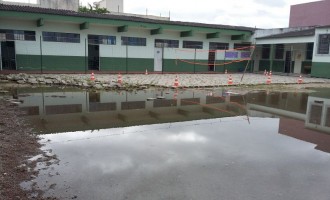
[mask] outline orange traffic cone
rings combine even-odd
[[[178,95],[178,90],[176,90],[173,95],[173,99],[176,100]]]
[[[92,72],[90,78],[90,80],[94,81],[95,79],[94,72]]]
[[[179,82],[177,77],[176,75],[175,81],[173,87],[178,87],[179,86]]]
[[[233,83],[232,76],[230,74],[228,80],[228,85],[232,85]]]
[[[145,75],[148,75],[148,72],[146,68]]]
[[[120,73],[118,75],[118,82],[117,80],[118,84],[122,84],[122,77]]]
[[[298,81],[297,80],[298,84],[302,84],[303,82],[302,76],[300,74]]]
[[[272,80],[271,81],[271,76],[269,74],[268,77],[266,81],[266,84],[271,84]]]

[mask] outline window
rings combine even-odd
[[[187,48],[198,49],[203,49],[203,42],[199,41],[183,41],[183,48]]]
[[[224,43],[210,42],[209,45],[209,49],[212,50],[228,50],[229,48],[229,43]]]
[[[306,46],[306,60],[312,60],[313,56],[314,43],[307,43]]]
[[[283,59],[284,55],[284,44],[276,44],[275,47],[275,59]]]
[[[36,40],[35,31],[24,31],[24,36],[25,40],[31,41],[35,41]]]
[[[132,37],[126,37],[122,36],[121,39],[121,43],[122,45],[135,46],[146,46],[146,38]]]
[[[76,43],[80,43],[80,34],[73,33],[69,33],[53,32],[44,32],[42,33],[43,41],[54,42],[59,42]]]
[[[251,46],[251,44],[249,43],[234,43],[234,49],[236,50],[249,51]]]
[[[111,45],[115,45],[116,43],[116,36],[97,35],[88,35],[88,43],[91,44],[100,44]]]
[[[262,59],[269,59],[270,57],[270,45],[262,45]]]
[[[17,30],[12,30],[0,29],[0,40],[20,40],[31,41],[35,41],[36,39],[35,35],[35,31],[31,31]]]
[[[329,54],[329,50],[330,38],[330,34],[320,34],[319,37],[318,50],[318,54]]]
[[[179,42],[178,40],[174,40],[160,39],[155,39],[155,47],[160,47],[175,48],[179,48]]]

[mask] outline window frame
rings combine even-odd
[[[147,46],[147,38],[137,37],[121,36],[121,45],[124,46]]]
[[[182,48],[195,49],[203,49],[203,41],[192,41],[184,40],[182,43]]]
[[[42,38],[44,42],[54,42],[71,43],[80,43],[80,34],[78,33],[73,33],[55,32],[43,31],[42,34]]]
[[[209,42],[209,49],[212,50],[229,50],[229,45],[230,45],[229,43],[217,42]]]
[[[0,29],[1,40],[8,41],[13,41],[17,40],[22,41],[36,41],[36,33],[35,31],[21,30],[3,29]]]
[[[251,50],[247,47],[251,47],[251,43],[234,43],[234,50],[239,51],[248,51]],[[247,49],[249,50],[246,50]]]
[[[317,54],[322,55],[328,55],[330,52],[330,34],[319,34],[318,41]],[[325,47],[323,46],[327,46],[327,50]],[[323,42],[323,44],[320,43]],[[325,37],[323,38],[320,37]],[[322,41],[323,40],[325,41]]]
[[[88,34],[87,38],[88,42],[88,44],[97,45],[103,44],[104,45],[116,45],[116,36],[108,35],[100,35]]]
[[[168,48],[179,48],[179,40],[162,39],[161,39],[155,39],[154,43],[154,47],[163,48],[161,47]]]

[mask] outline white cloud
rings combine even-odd
[[[270,28],[287,27],[289,22],[290,5],[315,1],[319,0],[243,0],[245,1],[237,0],[232,0],[228,1],[220,0],[180,0],[182,1],[174,0],[159,1],[151,0],[142,0],[138,1],[134,0],[124,0],[124,10],[129,13],[146,14],[147,9],[149,15],[164,16],[169,16],[169,11],[171,14],[171,20],[180,21],[185,21],[206,23],[242,26],[265,28]],[[80,0],[85,6],[88,2],[93,4],[94,0]]]

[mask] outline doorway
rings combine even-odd
[[[88,44],[88,70],[100,70],[100,52],[99,45],[96,45]]]
[[[162,71],[163,59],[163,48],[155,48],[154,57],[154,71],[162,72],[160,71]]]
[[[285,62],[284,73],[291,73],[292,58],[291,51],[286,51]]]
[[[5,41],[1,42],[1,49],[0,53],[1,61],[1,69],[4,70],[16,70],[16,59],[15,46],[15,42],[13,41]]]
[[[215,54],[216,56],[215,50],[211,50],[209,51],[208,60],[208,71],[215,71]]]

